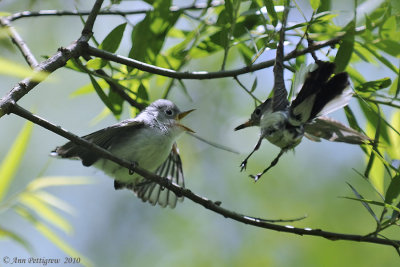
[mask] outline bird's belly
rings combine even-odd
[[[295,147],[300,143],[304,133],[303,126],[297,126],[299,127],[292,126],[288,123],[287,114],[284,112],[274,112],[262,117],[260,122],[261,130],[261,134],[271,143],[283,149],[290,149]]]
[[[119,157],[133,163],[136,163],[142,168],[152,172],[156,170],[165,160],[172,149],[173,139],[165,135],[151,133],[151,135],[142,136],[142,138],[130,137],[133,140],[126,140],[122,143],[125,145],[120,145],[116,147],[110,148],[110,152]],[[100,159],[93,165],[97,168],[101,170],[106,174],[116,180],[126,183],[135,183],[141,176],[137,174],[130,175],[129,170],[111,161],[104,159]]]

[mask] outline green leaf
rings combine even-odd
[[[33,251],[33,249],[31,245],[24,239],[17,234],[4,228],[3,229],[0,225],[0,239],[9,238],[13,240],[21,245],[30,253],[34,252]]]
[[[99,46],[98,48],[101,49],[105,50],[112,53],[116,52],[121,42],[127,23],[123,23],[114,28],[105,38]]]
[[[319,8],[320,4],[320,0],[309,0],[310,2],[310,4],[313,10],[317,10]]]
[[[400,195],[400,175],[396,175],[391,181],[388,187],[385,197],[385,202],[388,204],[393,204],[394,200]]]
[[[400,137],[395,131],[391,130],[389,132],[389,142],[391,144],[387,147],[386,151],[392,160],[393,159],[400,159]],[[398,110],[392,115],[391,124],[395,129],[400,129],[400,110]]]
[[[143,100],[149,100],[149,95],[148,97],[147,89],[143,83],[140,83],[139,88],[138,86],[137,97]]]
[[[68,221],[63,218],[58,214],[51,209],[47,204],[36,197],[34,193],[24,192],[19,195],[18,200],[20,203],[28,207],[34,211],[45,220],[62,230],[69,235],[72,231],[72,226],[68,222]]]
[[[266,7],[267,11],[268,14],[271,20],[272,25],[275,27],[276,27],[278,22],[278,18],[277,14],[275,10],[274,4],[272,0],[264,0],[264,3]]]
[[[107,63],[108,62],[100,58],[94,58],[90,60],[86,63],[86,66],[87,68],[97,70],[103,68]]]
[[[45,177],[38,178],[34,180],[27,185],[27,190],[30,191],[34,191],[45,188],[49,187],[60,186],[83,185],[92,184],[94,180],[87,177],[83,177],[55,176],[47,176]]]
[[[363,205],[375,220],[379,225],[380,222],[378,218],[371,208],[366,202],[362,202]],[[363,199],[362,195],[358,193],[356,189],[349,183],[347,183],[352,190],[354,194],[355,194],[357,198],[361,200],[362,199]]]
[[[80,264],[89,267],[94,266],[87,258],[82,255],[77,251],[70,246],[63,240],[53,231],[47,226],[35,218],[36,217],[32,214],[25,208],[21,206],[17,206],[15,209],[18,214],[22,217],[30,222],[36,229],[38,231],[55,245],[68,255],[72,257],[80,258]]]
[[[398,212],[400,212],[400,209],[398,207],[382,202],[376,201],[365,199],[361,199],[350,197],[342,197],[344,198],[352,200],[354,200],[367,203],[374,205],[383,207],[388,208],[394,210]]]
[[[355,23],[353,19],[344,29],[346,33],[343,37],[339,49],[337,53],[334,61],[336,65],[336,71],[337,73],[342,72],[344,71],[349,63],[354,50],[355,30]]]
[[[10,186],[17,171],[22,160],[22,158],[25,153],[29,140],[31,136],[33,125],[31,122],[27,122],[15,140],[13,144],[8,152],[6,156],[3,160],[0,165],[0,202],[2,201],[7,193]]]
[[[102,88],[93,76],[89,74],[90,79],[92,83],[93,87],[100,98],[103,102],[112,112],[117,118],[118,119],[122,111],[122,102],[120,96],[118,99],[115,95],[117,94],[110,90],[109,96],[106,95]]]
[[[171,0],[157,0],[152,2],[153,10],[147,13],[145,18],[134,27],[131,35],[132,47],[129,53],[129,57],[144,62],[152,64],[156,63],[156,58],[164,44],[167,35],[170,29],[174,26],[181,14],[181,12],[170,12]]]
[[[369,44],[370,43],[365,43],[364,46],[368,51],[374,55],[376,59],[377,59],[386,66],[390,69],[397,74],[399,71],[388,59],[383,56],[382,55],[379,50],[377,52],[375,48],[375,47]]]
[[[358,91],[363,92],[374,92],[388,87],[391,85],[391,81],[390,78],[384,78],[378,80],[366,82],[357,86],[355,89]]]
[[[21,78],[32,77],[33,81],[39,82],[44,80],[48,75],[47,73],[43,72],[39,72],[35,71],[28,67],[9,60],[2,58],[0,58],[0,75],[4,75],[17,77]]]

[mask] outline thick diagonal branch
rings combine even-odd
[[[301,235],[307,235],[323,237],[332,241],[339,240],[344,240],[379,244],[392,246],[398,249],[400,246],[400,240],[392,240],[371,236],[367,236],[346,234],[324,231],[320,229],[298,228],[291,226],[285,226],[272,223],[273,222],[291,221],[289,220],[268,220],[247,216],[221,207],[220,203],[209,200],[194,193],[190,190],[179,186],[171,182],[167,179],[156,175],[138,166],[135,168],[135,172],[148,179],[161,185],[174,192],[176,195],[185,197],[200,205],[221,215],[239,222],[267,229]],[[16,104],[11,107],[11,112],[68,139],[73,142],[86,148],[96,153],[102,157],[112,161],[124,167],[128,170],[132,168],[131,162],[116,157],[108,151],[57,126],[35,115],[34,115]]]

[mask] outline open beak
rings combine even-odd
[[[248,121],[238,126],[234,129],[235,131],[240,130],[245,128],[250,127],[255,125],[253,120],[249,119]]]
[[[187,131],[189,132],[196,133],[193,130],[185,126],[180,123],[180,120],[187,116],[187,115],[195,110],[196,109],[190,109],[192,110],[185,111],[178,114],[177,115],[175,119],[178,121],[177,124],[177,125],[181,127]]]

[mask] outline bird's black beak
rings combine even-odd
[[[254,126],[255,124],[253,120],[251,119],[248,120],[248,121],[238,126],[234,129],[235,131],[240,130],[245,128]]]

